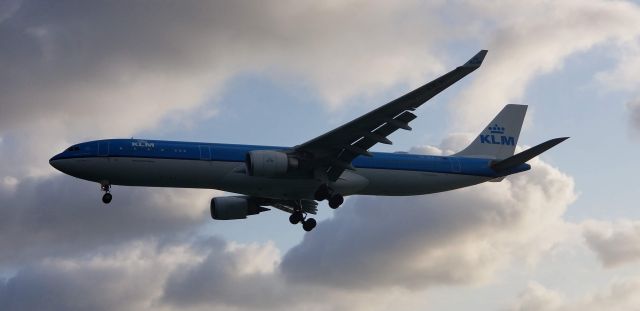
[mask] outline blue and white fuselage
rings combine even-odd
[[[247,153],[256,150],[289,150],[284,147],[169,141],[123,139],[112,139],[87,142],[75,145],[50,159],[51,165],[68,175],[91,181],[115,185],[161,187],[200,188],[215,189],[252,196],[280,199],[313,199],[314,193],[323,181],[301,176],[274,178],[251,176],[247,174],[245,162]],[[529,164],[522,164],[508,171],[497,172],[491,168],[492,159],[448,156],[437,156],[396,153],[382,153],[374,152],[372,157],[360,156],[353,161],[354,171],[346,170],[330,187],[344,195],[358,194],[398,196],[428,194],[469,186],[530,169]]]

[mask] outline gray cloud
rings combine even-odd
[[[509,310],[527,311],[532,310],[567,311],[614,310],[629,311],[636,310],[640,302],[640,296],[636,295],[640,288],[640,280],[636,278],[628,278],[614,281],[590,293],[577,297],[568,298],[563,294],[557,291],[549,289],[537,283],[531,283],[512,305]]]
[[[0,188],[0,249],[12,251],[0,251],[0,266],[9,267],[15,264],[33,261],[53,256],[69,256],[142,237],[157,236],[173,236],[195,230],[197,226],[208,220],[206,213],[209,198],[214,195],[215,191],[171,190],[113,187],[114,201],[106,207],[100,200],[101,193],[97,184],[73,179],[67,176],[57,176],[40,179],[28,179],[22,182]]]
[[[565,301],[565,297],[559,293],[548,289],[537,283],[530,283],[524,291],[519,296],[517,300],[510,308],[512,310],[525,311],[548,310],[557,310]]]
[[[440,21],[436,12],[437,6],[415,2],[397,3],[365,3],[360,1],[324,3],[281,2],[277,5],[257,1],[223,2],[200,1],[164,2],[130,2],[96,1],[88,2],[27,0],[0,24],[0,68],[0,135],[14,139],[20,145],[12,149],[0,147],[2,153],[13,155],[13,149],[27,149],[26,154],[51,154],[63,145],[81,139],[109,136],[129,136],[142,130],[153,128],[170,113],[195,111],[217,94],[226,81],[240,73],[257,72],[279,79],[309,85],[334,108],[349,98],[360,95],[371,96],[402,83],[416,84],[423,81],[425,75],[441,69],[441,63],[434,55],[431,43],[448,39],[438,32]],[[0,169],[6,175],[31,175],[22,166],[42,168],[43,159],[16,159],[17,167]],[[49,141],[49,145],[25,144],[24,139]]]
[[[561,69],[567,58],[578,53],[587,51],[595,46],[608,44],[613,52],[630,41],[637,41],[640,34],[640,7],[631,2],[589,1],[589,2],[571,0],[541,3],[497,1],[489,2],[471,2],[469,11],[464,13],[479,15],[494,22],[493,28],[480,34],[489,44],[490,51],[483,67],[475,76],[472,85],[464,90],[451,107],[456,130],[474,132],[484,125],[482,120],[490,119],[494,111],[498,111],[503,105],[520,101],[529,83],[539,76]],[[624,58],[619,67],[627,67],[626,63],[622,65]]]
[[[38,193],[25,188],[45,189],[47,183],[19,184],[5,189],[3,194],[23,203],[24,214],[9,212],[8,228],[2,225],[3,249],[15,249],[13,257],[4,254],[5,267],[13,267],[18,272],[0,286],[0,308],[12,310],[46,307],[51,310],[176,309],[199,310],[213,307],[235,309],[294,309],[303,306],[326,310],[371,310],[373,304],[383,309],[388,303],[409,308],[416,301],[414,296],[429,285],[478,283],[492,278],[497,268],[502,267],[512,259],[531,260],[562,239],[561,215],[574,196],[571,179],[543,162],[535,161],[533,171],[510,178],[503,182],[444,194],[407,198],[391,198],[376,200],[366,197],[356,199],[339,209],[334,218],[324,221],[299,244],[282,257],[273,245],[239,244],[214,238],[197,240],[179,232],[188,232],[206,218],[200,207],[190,210],[174,209],[174,204],[190,200],[187,195],[167,195],[150,191],[117,192],[116,198],[125,208],[114,205],[107,208],[100,205],[91,186],[63,185],[47,190],[51,193],[29,202],[23,193]],[[67,198],[68,209],[57,207],[58,217],[43,204],[56,197]],[[132,204],[138,196],[151,197],[151,201],[161,202],[169,197],[177,197],[176,201],[156,205],[149,203]],[[72,192],[79,188],[89,194],[76,198]],[[17,230],[18,225],[30,230]]]
[[[338,210],[334,218],[320,224],[316,230],[285,255],[282,265],[283,275],[294,282],[351,288],[371,288],[391,286],[402,286],[408,288],[421,288],[436,284],[468,284],[487,280],[497,268],[509,261],[515,252],[523,260],[531,260],[563,238],[564,232],[561,216],[566,208],[575,198],[572,179],[542,161],[533,161],[533,171],[510,177],[501,183],[490,183],[446,193],[415,197],[389,198],[357,197]]]
[[[296,304],[296,294],[301,291],[285,287],[283,280],[273,271],[279,262],[279,253],[271,246],[259,247],[255,246],[245,249],[226,251],[224,243],[218,241],[206,246],[215,249],[219,249],[210,252],[203,261],[196,264],[180,267],[169,276],[164,290],[163,301],[167,303],[178,307],[209,306],[216,305],[234,307],[245,307],[253,309],[276,309],[281,306]],[[255,266],[266,263],[267,271],[255,271],[243,272],[247,265]]]
[[[306,4],[297,1],[276,5],[259,2],[131,2],[23,1],[0,12],[0,155],[5,163],[0,169],[0,249],[0,263],[7,274],[18,271],[0,284],[0,308],[4,310],[43,309],[73,310],[172,309],[278,309],[312,307],[320,310],[385,308],[390,300],[397,309],[430,285],[475,283],[491,279],[497,269],[514,260],[533,261],[563,237],[562,213],[575,196],[572,179],[544,162],[534,161],[534,170],[504,181],[445,194],[410,198],[354,198],[283,257],[270,245],[239,245],[215,239],[195,242],[189,237],[208,219],[204,212],[211,193],[182,190],[117,189],[115,200],[110,207],[102,207],[96,185],[60,177],[49,177],[48,156],[74,140],[102,136],[124,136],[157,126],[168,114],[196,112],[237,73],[258,72],[285,81],[295,80],[311,86],[334,109],[352,97],[376,95],[393,86],[419,83],[455,58],[434,51],[458,39],[492,42],[486,66],[458,102],[465,107],[475,106],[454,121],[466,125],[464,115],[473,115],[473,121],[522,95],[529,80],[559,68],[567,56],[609,40],[634,39],[638,8],[628,3],[566,1],[555,7],[502,2],[492,5],[461,5],[450,9],[415,2],[373,3],[362,1]],[[428,151],[448,153],[467,139],[461,134]],[[467,12],[482,20],[469,26],[455,26]],[[598,232],[592,240],[606,244],[608,237]],[[631,258],[614,250],[602,249],[616,258]]]
[[[175,266],[200,259],[200,254],[192,250],[183,248],[179,245],[160,246],[152,240],[135,241],[113,249],[109,252],[82,257],[49,260],[36,264],[24,266],[0,288],[0,308],[7,310],[137,310],[153,309],[153,301],[159,295],[166,276]],[[211,243],[210,246],[215,247],[222,243]],[[222,251],[216,247],[213,251]]]
[[[591,220],[582,224],[583,237],[586,241],[589,248],[595,252],[602,263],[606,267],[614,267],[639,261],[640,259],[640,221],[621,220],[614,222],[595,221]]]
[[[636,99],[627,103],[626,107],[629,112],[629,121],[632,128],[636,133],[640,133],[640,99]]]
[[[279,274],[279,251],[270,243],[262,245],[229,243],[217,238],[208,238],[203,240],[191,239],[170,242],[154,239],[134,240],[88,256],[52,259],[35,264],[25,265],[13,276],[4,281],[0,280],[0,308],[6,310],[212,310],[300,310],[300,308],[318,310],[386,310],[389,303],[403,309],[415,303],[416,299],[394,289],[370,292],[346,291],[289,284]]]

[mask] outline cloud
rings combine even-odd
[[[615,52],[614,56],[616,57],[617,63],[615,67],[596,74],[596,79],[610,90],[616,90],[637,91],[638,81],[640,78],[640,57],[638,57],[638,53],[640,53],[640,40],[636,39],[623,42]]]
[[[66,182],[61,177],[18,183],[15,188],[5,187],[2,193],[4,211],[0,243],[2,248],[15,250],[1,258],[4,267],[17,271],[0,288],[0,307],[6,310],[47,307],[51,309],[173,309],[198,310],[211,308],[234,309],[291,309],[304,307],[322,310],[370,310],[372,303],[382,310],[387,306],[413,308],[423,305],[423,290],[431,286],[481,283],[492,279],[500,269],[513,261],[535,262],[539,256],[563,239],[562,213],[575,197],[572,179],[544,162],[534,159],[532,171],[510,177],[500,183],[492,183],[447,193],[405,198],[382,198],[362,197],[350,200],[329,219],[322,222],[297,245],[282,256],[273,244],[240,244],[215,238],[192,238],[195,232],[207,218],[199,201],[209,200],[205,193],[195,200],[190,196],[200,194],[195,191],[175,192],[117,188],[114,204],[105,208],[99,201],[99,193],[89,182]],[[57,209],[46,208],[55,200]]]
[[[537,283],[531,283],[525,291],[521,293],[518,299],[509,309],[521,311],[534,310],[565,311],[574,311],[605,310],[636,310],[640,302],[640,297],[636,294],[640,288],[640,279],[634,278],[612,281],[607,286],[572,300],[568,299],[565,295],[557,291],[549,289]]]
[[[166,266],[189,259],[194,260],[189,254],[182,254],[177,250],[156,251],[153,245],[148,243],[132,243],[128,247],[121,249],[116,253],[105,256],[94,256],[83,258],[51,260],[33,265],[24,266],[0,288],[0,306],[4,310],[103,310],[142,309],[148,302],[140,298],[157,295],[158,287],[162,281]]]
[[[409,154],[410,153],[433,155],[444,155],[446,156],[451,155],[460,151],[470,144],[474,137],[470,134],[464,133],[454,133],[449,135],[443,139],[439,146],[426,145],[413,147],[409,150]]]
[[[281,276],[278,267],[280,255],[272,243],[260,244],[241,244],[225,241],[215,237],[203,239],[186,239],[179,241],[168,241],[160,239],[141,239],[107,248],[102,252],[80,257],[56,258],[22,266],[14,275],[5,280],[0,280],[0,309],[9,311],[16,310],[208,310],[212,308],[218,310],[297,310],[301,308],[315,310],[387,310],[390,305],[406,309],[415,309],[423,300],[423,295],[410,295],[405,291],[392,288],[372,292],[346,291],[287,283]]]
[[[203,190],[158,189],[113,187],[114,201],[108,206],[102,203],[99,185],[74,179],[66,176],[57,176],[38,179],[29,179],[19,182],[7,178],[0,187],[0,249],[11,250],[0,252],[0,267],[8,267],[45,258],[86,254],[104,247],[145,237],[176,236],[187,233],[193,234],[195,229],[209,219],[207,215],[208,200],[218,192]]]
[[[303,307],[321,310],[420,309],[424,291],[432,286],[481,283],[493,279],[502,268],[513,262],[533,263],[563,238],[567,227],[561,216],[576,196],[572,178],[543,161],[533,160],[533,170],[505,180],[448,193],[408,198],[354,198],[284,255],[271,244],[236,244],[216,238],[197,240],[192,235],[202,234],[210,191],[116,188],[113,205],[102,207],[96,185],[50,174],[47,158],[72,142],[106,136],[127,136],[169,124],[177,129],[210,110],[227,82],[240,73],[259,73],[284,83],[301,83],[333,109],[361,98],[376,98],[395,87],[418,84],[461,60],[450,50],[478,49],[477,45],[488,41],[489,55],[483,68],[474,74],[471,86],[455,99],[452,108],[461,113],[452,121],[458,131],[473,130],[504,104],[520,100],[531,80],[560,69],[567,57],[610,42],[616,48],[638,38],[638,7],[629,2],[577,1],[530,3],[500,2],[488,3],[462,2],[451,7],[442,3],[342,1],[315,3],[292,1],[266,5],[261,2],[132,2],[124,6],[115,2],[17,1],[0,10],[0,109],[0,200],[0,249],[0,264],[7,279],[0,283],[0,309],[120,310],[125,309],[299,309]],[[606,243],[635,238],[631,229],[598,222],[584,234],[591,248],[615,265],[637,260],[635,256]],[[521,305],[564,307],[564,295],[534,284]],[[610,297],[625,297],[631,306],[634,282],[622,282],[587,301],[603,308]],[[469,137],[461,134],[447,138],[439,147],[427,146],[411,149],[443,155],[459,150]]]
[[[77,4],[72,1],[58,1],[53,5],[34,0],[20,2],[10,2],[10,12],[0,24],[0,41],[7,43],[0,51],[0,135],[12,143],[0,146],[0,155],[15,162],[11,167],[0,167],[0,176],[42,176],[52,173],[46,164],[47,156],[76,141],[105,137],[129,137],[137,133],[169,124],[177,129],[190,123],[170,116],[211,116],[212,104],[230,79],[246,72],[263,74],[286,83],[307,86],[333,110],[355,98],[378,98],[393,87],[418,85],[461,61],[457,55],[448,55],[443,47],[457,40],[489,43],[490,54],[481,70],[474,74],[473,84],[454,101],[456,131],[477,131],[480,122],[504,105],[521,97],[527,84],[536,76],[556,70],[568,56],[611,40],[628,41],[638,36],[633,27],[640,15],[635,5],[623,2],[592,2],[568,1],[539,4],[500,2],[490,4],[468,3],[446,5],[442,2],[424,3],[419,1],[368,3],[360,0],[316,3],[289,1],[268,5],[258,2],[235,2],[231,3],[188,1],[178,4],[137,2],[124,6],[108,1]],[[467,25],[470,15],[475,22]]]
[[[532,263],[544,252],[563,239],[566,232],[562,216],[566,208],[575,198],[573,179],[540,160],[533,160],[532,171],[510,177],[500,183],[488,183],[445,193],[403,198],[358,197],[351,200],[337,211],[334,218],[321,222],[312,234],[305,235],[305,239],[285,255],[281,266],[284,275],[292,282],[334,287],[365,289],[396,286],[411,289],[419,289],[434,285],[480,283],[489,280],[499,268],[516,259]]]
[[[559,308],[564,302],[565,297],[559,293],[546,288],[538,283],[532,282],[527,286],[526,290],[519,295],[518,299],[511,308],[511,310],[525,311],[546,310],[554,310]]]
[[[436,13],[438,6],[416,2],[390,3],[371,3],[358,0],[323,3],[290,1],[266,5],[259,1],[225,3],[201,1],[151,3],[135,2],[125,6],[109,1],[86,3],[59,1],[54,5],[35,0],[24,0],[0,23],[0,42],[5,43],[0,51],[0,134],[15,142],[14,146],[0,146],[0,153],[17,160],[12,168],[0,167],[0,174],[19,177],[47,174],[46,157],[33,156],[23,159],[16,155],[48,155],[77,140],[101,137],[128,137],[138,132],[157,127],[173,115],[202,110],[211,112],[210,102],[219,96],[225,82],[242,73],[259,73],[284,81],[299,83],[310,87],[333,109],[355,96],[372,96],[399,84],[416,84],[423,81],[425,75],[441,71],[442,65],[432,43],[449,40],[439,29],[441,20]],[[183,123],[173,120],[169,123],[178,128]],[[41,144],[27,143],[38,140]]]
[[[153,240],[135,240],[123,245],[112,248],[107,253],[81,257],[74,257],[48,260],[35,264],[23,266],[15,275],[7,280],[0,289],[0,307],[4,310],[146,310],[154,309],[154,302],[162,293],[163,286],[168,274],[178,267],[201,261],[206,254],[203,250],[194,249],[182,244],[161,244]],[[211,252],[224,252],[224,243],[218,240],[211,240],[206,245],[212,247]]]
[[[635,133],[640,133],[640,98],[627,102],[626,107],[629,113],[629,122],[631,126]]]
[[[518,2],[500,1],[471,3],[468,14],[478,15],[491,22],[489,29],[483,29],[481,34],[488,43],[489,53],[482,68],[475,74],[472,85],[464,90],[451,107],[454,115],[454,130],[475,132],[496,111],[506,104],[519,102],[525,93],[526,87],[533,79],[560,69],[567,58],[577,53],[584,52],[598,45],[609,44],[615,47],[631,40],[636,40],[640,34],[640,8],[631,2],[591,1],[571,1],[535,2]]]
[[[636,262],[640,260],[640,221],[622,220],[610,222],[590,220],[582,224],[583,232],[583,236],[586,241],[589,248],[595,252],[602,263],[606,267],[614,267],[630,263]]]
[[[242,245],[234,244],[226,246],[217,243],[208,247],[220,249],[216,251],[211,251],[200,263],[182,266],[168,277],[162,300],[179,308],[195,306],[208,306],[219,305],[233,307],[249,307],[253,309],[267,308],[271,309],[280,306],[295,303],[293,292],[285,288],[283,282],[274,272],[280,259],[279,251],[271,244],[263,245]]]

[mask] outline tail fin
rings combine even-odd
[[[510,104],[505,106],[495,118],[491,121],[468,147],[456,154],[456,156],[479,157],[487,157],[500,160],[510,157],[514,154],[515,149],[527,109],[527,105],[520,105]]]

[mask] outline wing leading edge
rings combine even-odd
[[[314,166],[325,172],[328,179],[334,181],[346,170],[353,170],[351,163],[358,155],[370,156],[369,149],[378,143],[389,144],[393,143],[386,137],[399,129],[412,130],[408,123],[418,117],[411,112],[433,97],[481,66],[488,50],[481,50],[466,63],[430,82],[374,110],[324,134],[295,147],[294,152],[305,155],[313,162]]]

